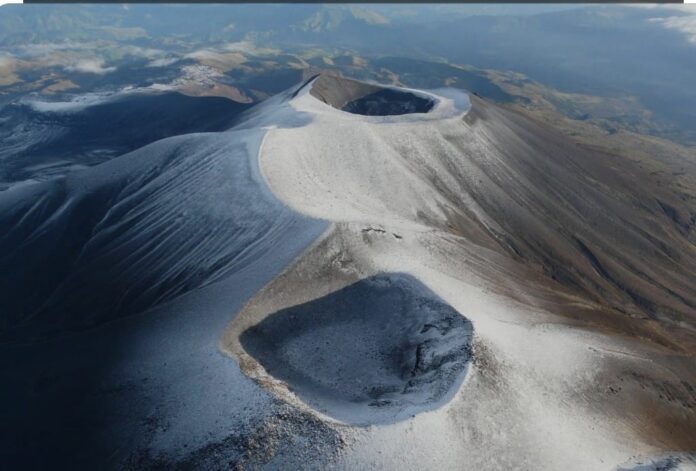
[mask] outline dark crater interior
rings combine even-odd
[[[334,418],[352,424],[388,423],[404,419],[419,412],[436,408],[450,398],[463,379],[471,357],[472,324],[413,277],[401,274],[386,274],[368,278],[319,299],[276,312],[241,334],[241,344],[271,375],[284,381],[305,403]]]
[[[672,456],[671,455],[642,458],[616,468],[616,471],[665,471],[692,470],[696,469],[696,455],[692,453],[685,454]]]
[[[435,104],[434,100],[408,92],[390,88],[386,88],[339,77],[321,75],[314,83],[310,92],[313,96],[338,109],[355,114],[371,116],[384,116],[401,115],[415,113],[425,113],[431,110]]]

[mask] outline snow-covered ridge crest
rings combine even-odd
[[[216,282],[257,262],[284,231],[308,221],[279,202],[269,190],[260,175],[257,157],[267,126],[299,126],[307,120],[286,105],[290,92],[280,95],[244,118],[242,123],[225,132],[188,134],[164,139],[96,166],[73,172],[64,177],[10,189],[0,194],[0,227],[8,228],[0,236],[0,309],[4,314],[0,322],[0,337],[4,340],[42,338],[88,329],[124,317],[143,312],[192,291]]]

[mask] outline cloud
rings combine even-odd
[[[653,18],[649,20],[666,28],[675,30],[685,34],[689,42],[696,44],[696,14],[683,16],[671,16],[663,18]]]
[[[169,58],[162,58],[153,60],[149,62],[146,66],[147,67],[163,67],[171,65],[179,61],[181,59],[177,58],[171,57]]]
[[[150,60],[146,65],[146,67],[162,67],[174,64],[181,59],[178,57],[173,57],[171,53],[160,49],[147,48],[129,45],[130,46],[123,46],[118,49],[125,54]]]
[[[218,59],[221,55],[221,53],[210,49],[200,49],[185,55],[184,58],[199,60],[214,59]]]
[[[696,44],[696,9],[692,5],[672,4],[631,4],[630,7],[650,10],[653,17],[648,19],[649,22],[662,26],[664,28],[676,31],[685,35],[687,39],[690,43]]]
[[[282,51],[267,46],[263,47],[259,46],[253,42],[248,40],[242,40],[244,41],[232,42],[221,45],[221,50],[225,52],[236,52],[244,54],[257,55],[271,55],[278,54]]]
[[[125,46],[119,46],[117,49],[125,54],[133,56],[140,57],[153,60],[164,56],[168,53],[160,49],[148,48],[130,45]]]
[[[0,53],[0,67],[10,66],[15,64],[16,60],[15,58],[8,54],[2,53]]]
[[[666,11],[670,10],[674,11],[678,11],[686,13],[690,13],[694,10],[690,6],[682,4],[641,4],[642,3],[630,4],[631,3],[624,5],[627,7],[643,9],[652,10],[657,10]]]
[[[101,92],[93,92],[76,95],[67,95],[67,98],[62,101],[48,101],[44,99],[36,98],[36,94],[29,95],[21,98],[21,103],[28,105],[37,112],[46,113],[58,113],[67,114],[79,112],[90,107],[118,100],[126,96],[137,94],[148,94],[171,90],[173,88],[166,85],[156,84],[148,87],[141,87],[127,86],[118,90]]]
[[[65,71],[88,73],[101,75],[115,71],[117,67],[104,67],[104,62],[102,59],[98,59],[82,59],[78,60],[74,63],[64,67]]]
[[[22,101],[38,112],[47,113],[73,113],[81,111],[89,107],[110,101],[119,94],[115,93],[89,93],[81,95],[75,96],[66,101],[46,101],[27,98]]]
[[[42,43],[30,44],[19,46],[18,51],[21,55],[31,57],[42,56],[53,53],[57,51],[78,50],[93,48],[95,44],[89,43],[81,43],[70,41],[63,41],[65,42],[47,43]]]

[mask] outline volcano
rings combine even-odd
[[[0,367],[8,388],[2,388],[4,456],[16,467],[181,468],[260,467],[365,469],[626,469],[626,462],[691,464],[696,434],[696,257],[693,209],[675,188],[661,186],[652,176],[630,160],[579,145],[553,129],[505,107],[456,89],[414,90],[320,74],[235,116],[233,127],[220,132],[186,134],[163,139],[95,166],[0,192]]]

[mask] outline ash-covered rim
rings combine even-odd
[[[315,115],[324,115],[331,114],[339,118],[375,123],[406,123],[463,117],[471,108],[470,96],[465,91],[452,88],[444,88],[430,91],[381,85],[327,75],[317,75],[305,81],[293,94],[291,100],[294,107],[299,111],[309,112]],[[399,113],[369,113],[356,112],[355,108],[380,106],[379,101],[387,101],[394,97],[411,99],[409,110],[399,110],[399,104],[394,105]]]

